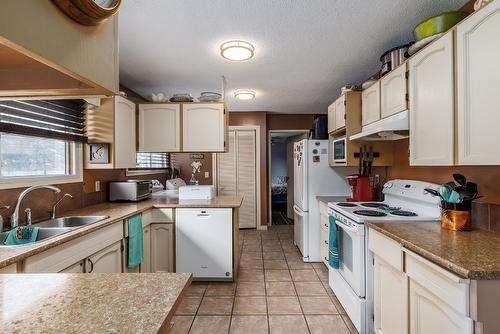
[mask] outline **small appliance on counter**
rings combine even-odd
[[[109,183],[109,201],[129,201],[136,202],[148,199],[152,197],[152,182],[149,180],[129,180],[125,181],[118,181]]]
[[[196,185],[192,186],[183,186],[179,187],[179,200],[209,200],[215,198],[215,187],[212,185]]]
[[[186,186],[186,184],[184,180],[180,178],[173,178],[175,179],[170,179],[166,181],[166,186],[167,190],[178,190],[180,187],[185,186]]]
[[[159,180],[153,179],[155,180],[151,180],[152,184],[152,191],[153,193],[158,192],[164,190],[164,186]]]
[[[368,175],[353,174],[347,176],[348,183],[351,188],[351,197],[346,200],[349,202],[353,202],[376,201],[376,189],[373,184],[372,178]]]

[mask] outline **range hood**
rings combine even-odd
[[[409,115],[408,110],[406,110],[362,127],[362,132],[349,137],[349,140],[370,141],[393,141],[409,137]]]

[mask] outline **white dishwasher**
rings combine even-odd
[[[200,279],[232,280],[233,276],[232,268],[233,264],[232,252],[233,248],[232,223],[232,209],[189,208],[189,209],[180,208],[175,210],[176,214],[175,224],[176,230],[176,272],[189,272],[193,273],[193,278]]]

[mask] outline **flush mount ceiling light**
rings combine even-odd
[[[256,92],[251,90],[242,90],[244,89],[235,91],[234,96],[236,98],[242,100],[249,100],[255,98],[256,94]]]
[[[220,48],[221,52],[221,56],[229,60],[236,61],[244,61],[249,59],[254,56],[254,46],[248,42],[236,40],[232,40],[234,41],[229,41],[222,44]]]

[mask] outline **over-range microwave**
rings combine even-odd
[[[344,163],[346,162],[347,154],[346,149],[347,151],[346,138],[347,137],[343,137],[338,139],[333,140],[331,145],[332,155],[332,159],[334,163]]]

